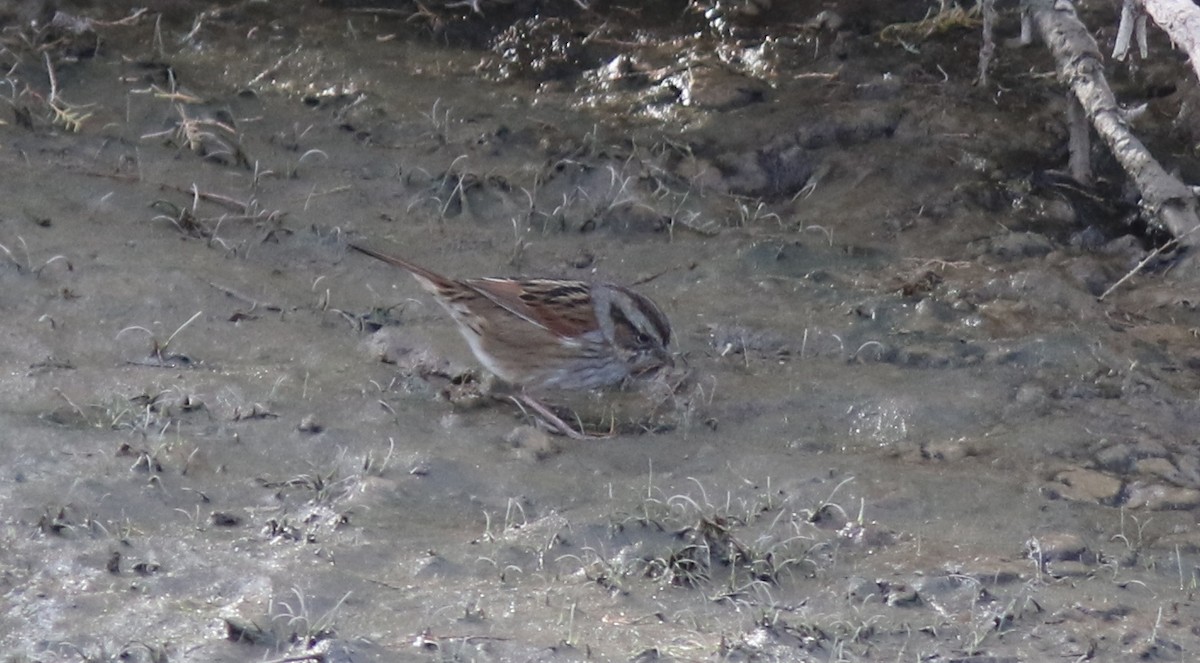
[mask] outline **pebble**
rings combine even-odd
[[[310,414],[303,417],[297,427],[300,432],[311,434],[316,434],[322,432],[323,428],[314,415]]]
[[[1047,399],[1047,393],[1045,387],[1039,384],[1031,382],[1028,382],[1021,385],[1014,397],[1015,402],[1022,405],[1039,405]]]
[[[1051,403],[1049,395],[1045,387],[1035,382],[1026,382],[1018,388],[1013,400],[1018,410],[1026,410],[1038,415],[1045,415],[1051,410]]]
[[[1039,257],[1047,255],[1053,250],[1054,246],[1044,235],[1030,232],[1021,233],[1006,233],[1000,236],[970,243],[969,248],[981,253],[994,256],[1003,260],[1010,260],[1028,257]]]
[[[1025,545],[1026,552],[1031,558],[1042,562],[1059,561],[1082,561],[1089,550],[1080,535],[1067,532],[1049,532],[1030,538]]]
[[[515,428],[502,439],[513,451],[517,457],[524,460],[541,461],[558,454],[562,451],[562,445],[558,440],[541,429],[526,425],[522,425]]]
[[[682,81],[685,85],[681,100],[684,105],[715,110],[729,110],[762,101],[768,89],[767,85],[760,81],[729,70],[719,64],[707,65],[702,64],[690,68]]]
[[[1138,460],[1135,465],[1137,473],[1151,476],[1159,478],[1169,482],[1178,484],[1182,482],[1182,478],[1179,472],[1173,464],[1168,459],[1160,457],[1153,457]]]
[[[976,455],[977,451],[972,443],[962,438],[952,440],[944,440],[932,442],[923,445],[921,450],[923,458],[941,461],[957,461],[967,457]]]
[[[911,607],[919,606],[923,604],[922,600],[916,589],[907,583],[899,582],[897,583],[882,581],[877,584],[884,593],[885,602],[888,606]]]
[[[1130,508],[1143,508],[1156,511],[1167,510],[1191,510],[1200,506],[1200,490],[1189,488],[1181,488],[1157,483],[1151,484],[1140,481],[1135,481],[1128,486],[1126,506]]]
[[[1134,466],[1136,459],[1133,448],[1128,443],[1117,443],[1107,447],[1096,453],[1094,457],[1101,467],[1111,472],[1122,473],[1130,471]]]
[[[1049,489],[1057,496],[1069,500],[1094,502],[1108,504],[1114,503],[1120,494],[1122,485],[1120,480],[1101,472],[1078,467],[1065,470],[1056,474]]]

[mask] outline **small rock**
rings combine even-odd
[[[1103,248],[1104,253],[1122,258],[1125,263],[1130,266],[1136,265],[1145,255],[1147,251],[1140,245],[1140,240],[1132,235],[1123,235],[1107,243]]]
[[[1136,462],[1136,471],[1140,474],[1153,476],[1176,484],[1181,482],[1181,477],[1179,472],[1173,464],[1168,459],[1159,457],[1141,459]]]
[[[636,204],[632,203],[617,204],[601,214],[600,224],[622,235],[627,235],[635,233],[657,233],[665,231],[671,223],[671,218],[643,204]]]
[[[1008,557],[1002,558],[985,558],[970,560],[971,567],[957,568],[953,569],[954,574],[972,578],[982,585],[1005,586],[1025,581],[1028,570],[1028,563],[1023,560],[1017,561]]]
[[[1103,232],[1094,226],[1090,225],[1082,230],[1071,235],[1069,242],[1071,246],[1082,249],[1086,251],[1098,251],[1104,244],[1106,238]]]
[[[1151,510],[1191,510],[1200,506],[1200,490],[1188,488],[1182,488],[1161,484],[1149,484],[1139,481],[1131,483],[1127,492],[1126,506],[1133,508],[1145,508]]]
[[[921,579],[917,589],[918,593],[925,596],[942,598],[949,597],[965,591],[978,596],[979,588],[975,582],[959,575],[953,574],[938,574]]]
[[[702,64],[690,68],[678,83],[682,83],[683,92],[681,98],[682,105],[714,110],[729,110],[762,101],[768,88],[763,82],[729,70],[718,64]]]
[[[323,426],[319,424],[314,415],[310,414],[302,418],[297,428],[301,432],[312,434],[316,434],[322,432]]]
[[[278,640],[274,633],[263,628],[253,621],[234,617],[225,617],[224,621],[226,626],[226,638],[232,642],[243,643],[266,647],[274,647],[278,645]]]
[[[1036,213],[1038,221],[1044,227],[1069,227],[1077,225],[1078,220],[1076,212],[1073,206],[1065,200],[1055,199],[1041,199]],[[1070,241],[1073,246],[1076,238],[1072,236]]]
[[[1095,460],[1106,470],[1117,473],[1129,472],[1134,467],[1136,460],[1132,447],[1126,443],[1118,443],[1104,448],[1095,454]]]
[[[1154,457],[1164,457],[1170,455],[1170,452],[1162,442],[1154,439],[1143,438],[1135,441],[1135,453],[1139,458]]]
[[[1043,414],[1048,410],[1049,402],[1049,396],[1045,387],[1039,384],[1031,382],[1028,382],[1021,385],[1018,389],[1014,397],[1014,402],[1029,409],[1038,414]]]
[[[825,30],[834,34],[841,29],[845,21],[841,15],[831,10],[826,9],[814,15],[810,20],[804,22],[803,27],[810,30]]]
[[[530,426],[518,426],[504,437],[504,441],[520,457],[527,459],[538,461],[544,460],[561,452],[562,446],[558,441],[543,430]]]
[[[367,337],[360,345],[361,351],[372,359],[385,363],[395,365],[401,373],[411,375],[438,374],[451,374],[453,370],[448,361],[438,355],[427,341],[412,333],[394,326],[384,326]]]
[[[899,607],[912,607],[921,606],[923,602],[915,588],[908,584],[902,582],[894,583],[885,581],[881,581],[877,584],[883,592],[885,597],[885,602],[888,606]]]
[[[1120,494],[1122,485],[1121,481],[1104,473],[1082,468],[1071,468],[1058,473],[1054,477],[1050,488],[1056,496],[1075,501],[1086,501],[1107,504],[1113,504]]]
[[[430,550],[425,556],[416,561],[412,577],[428,580],[455,576],[462,572],[461,565],[452,562],[434,551]]]
[[[1048,238],[1041,234],[1029,232],[1009,233],[977,242],[973,242],[970,248],[985,254],[991,255],[1004,260],[1011,260],[1028,257],[1039,257],[1047,255],[1053,250],[1054,246]]]
[[[214,511],[210,517],[212,524],[219,527],[233,527],[240,526],[243,521],[242,517],[236,514],[227,512]]]
[[[1175,462],[1183,480],[1182,483],[1189,486],[1200,485],[1200,459],[1194,455],[1186,454],[1182,454],[1174,457]]]
[[[945,440],[928,443],[922,446],[922,458],[941,461],[957,461],[970,456],[976,455],[976,451],[972,444],[963,438],[953,440]]]
[[[859,576],[851,576],[847,581],[847,592],[846,597],[860,604],[864,602],[869,598],[876,597],[880,595],[879,589],[876,583],[866,578]]]
[[[136,573],[143,576],[150,576],[158,573],[163,569],[159,563],[151,561],[136,562],[132,567],[132,570]]]
[[[366,473],[362,474],[356,485],[354,490],[348,492],[344,497],[346,503],[354,508],[388,508],[395,503],[397,494],[403,491],[400,484],[409,484],[420,479],[424,475],[413,471],[410,465],[407,470],[403,462],[397,462],[397,467],[394,472],[390,467],[386,469],[387,477]],[[424,468],[427,474],[428,468]]]
[[[1082,538],[1077,534],[1065,532],[1052,532],[1039,535],[1028,540],[1025,545],[1025,549],[1028,556],[1043,563],[1054,561],[1082,561],[1087,553],[1087,547]]]

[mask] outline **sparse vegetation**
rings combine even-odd
[[[1194,426],[1197,308],[1188,286],[1191,232],[1165,233],[1113,163],[1098,162],[1089,184],[1059,173],[1078,127],[1062,117],[1052,59],[1034,49],[998,49],[976,67],[981,18],[1004,41],[1022,30],[1016,8],[905,0],[862,12],[781,2],[539,3],[536,17],[514,2],[434,0],[363,8],[322,2],[89,7],[25,0],[0,7],[0,149],[5,205],[0,211],[1,409],[0,540],[6,601],[0,647],[12,661],[170,662],[181,658],[515,660],[538,658],[845,661],[1189,659],[1200,644],[1190,599],[1200,580],[1194,522],[1200,493]],[[395,276],[346,259],[346,243],[379,238],[460,276],[509,273],[609,280],[650,293],[674,322],[676,368],[601,395],[535,394],[588,439],[554,437],[492,390],[437,306]],[[1121,95],[1149,144],[1180,146],[1164,165],[1183,179],[1195,172],[1194,92],[1179,57],[1101,63]],[[1092,27],[1116,18],[1113,7],[1092,2],[1076,8]],[[1150,59],[1171,47],[1150,25]]]

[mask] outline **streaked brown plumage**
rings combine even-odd
[[[649,298],[618,285],[570,280],[527,278],[494,278],[450,279],[411,262],[358,244],[349,244],[352,249],[409,271],[428,292],[449,312],[477,358],[490,371],[507,382],[532,390],[605,388],[674,363],[668,351],[672,331],[665,315]]]

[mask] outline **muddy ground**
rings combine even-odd
[[[1195,281],[1167,250],[1107,294],[1165,238],[1139,218],[1135,197],[1100,145],[1095,147],[1098,184],[1084,188],[1065,179],[1064,95],[1044,49],[1002,44],[986,85],[977,84],[977,20],[947,13],[920,24],[935,3],[794,2],[484,3],[161,2],[141,14],[122,2],[92,6],[21,3],[4,9],[0,119],[0,303],[6,340],[0,344],[0,649],[8,661],[843,660],[967,661],[1192,660],[1198,655],[1200,349]],[[485,395],[480,368],[439,307],[404,273],[346,250],[347,240],[368,241],[454,276],[522,274],[615,280],[655,298],[671,318],[687,380],[598,395],[550,396],[604,438],[576,442],[548,434],[510,402]],[[1149,60],[1109,68],[1123,102],[1149,104],[1136,129],[1169,167],[1191,182],[1199,175],[1187,67],[1157,34]],[[1088,2],[1082,13],[1105,49],[1112,43],[1117,3]],[[1002,6],[998,32],[1005,41],[1019,33],[1015,8]]]

